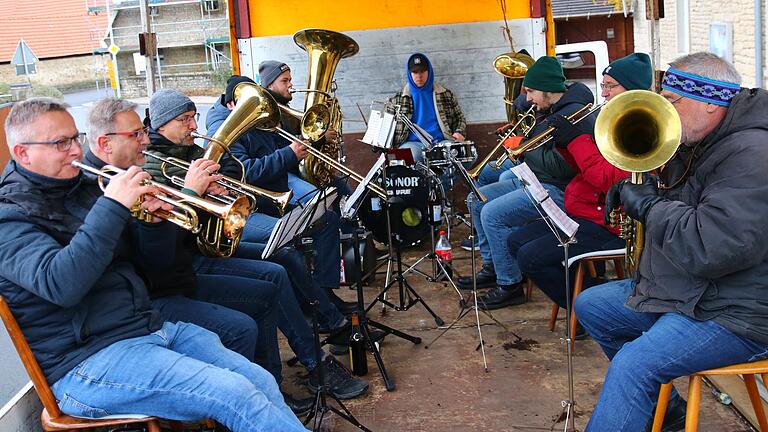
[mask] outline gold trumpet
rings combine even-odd
[[[229,238],[238,238],[249,216],[248,203],[246,197],[239,197],[232,203],[228,205],[222,205],[194,196],[183,193],[173,188],[147,179],[145,184],[158,188],[162,193],[152,195],[157,199],[174,206],[174,211],[158,210],[150,214],[169,221],[195,234],[201,233],[201,227],[196,209],[202,210],[214,216],[223,222],[223,233]],[[111,165],[105,165],[101,170],[74,160],[71,165],[98,176],[100,189],[105,190],[104,179],[108,180],[126,171]],[[145,211],[138,208],[131,208],[132,215],[137,218],[144,219],[141,213]]]
[[[531,108],[522,115],[514,125],[510,127],[504,135],[500,137],[498,144],[491,151],[481,162],[467,172],[473,180],[477,180],[483,168],[487,165],[494,169],[500,169],[502,164],[492,162],[499,150],[504,148],[504,142],[510,137],[515,135],[520,136],[525,136],[534,127],[536,122],[535,117],[533,114],[535,107],[531,105]],[[520,133],[515,132],[520,128]],[[503,154],[501,157],[506,157]]]
[[[519,159],[524,153],[538,149],[553,139],[552,133],[555,129],[555,126],[550,126],[537,135],[527,140],[518,147],[510,149],[505,149],[506,153],[499,158],[496,162],[499,167],[508,159],[515,161]],[[604,104],[594,105],[590,103],[565,118],[574,124],[576,124],[588,117],[601,108]]]
[[[266,190],[232,178],[224,176],[223,178],[215,182],[229,191],[233,192],[239,196],[243,195],[249,199],[252,211],[255,207],[257,197],[263,197],[271,201],[279,210],[282,215],[284,213],[293,195],[293,191],[281,192],[277,192]],[[141,152],[146,156],[154,158],[162,162],[161,169],[164,177],[179,187],[183,187],[184,180],[176,176],[168,175],[166,166],[171,165],[186,171],[189,171],[190,163],[181,159],[173,157],[164,157],[156,155],[146,151]],[[229,199],[222,196],[209,195],[210,198],[224,203],[231,202],[231,196]]]

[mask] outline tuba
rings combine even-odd
[[[644,174],[662,166],[676,153],[681,137],[681,125],[679,116],[671,103],[661,96],[652,92],[643,90],[633,90],[624,92],[613,98],[605,106],[597,117],[594,136],[598,149],[607,161],[618,168],[632,173],[631,183],[642,183]],[[613,209],[611,213],[612,225],[619,225],[621,238],[626,240],[626,265],[629,272],[637,268],[644,244],[644,227],[640,223],[627,218],[624,213]]]
[[[525,136],[535,125],[534,106],[525,112],[519,112],[514,107],[514,101],[519,95],[522,89],[523,79],[528,69],[534,62],[533,58],[522,52],[516,52],[512,51],[498,56],[493,60],[492,65],[495,71],[504,77],[505,92],[503,97],[508,124],[499,130],[500,139],[497,144],[481,162],[468,171],[470,177],[476,180],[483,168],[487,165],[494,169],[499,169],[502,163],[491,163],[497,158],[497,154],[504,146],[504,141],[512,135]]]
[[[234,96],[237,103],[235,108],[212,137],[194,133],[194,137],[210,140],[203,158],[212,160],[218,163],[225,153],[229,153],[229,147],[250,129],[255,127],[262,128],[276,127],[277,122],[270,113],[277,109],[275,100],[260,86],[249,83],[240,83],[235,87]],[[198,235],[198,247],[205,255],[213,257],[231,257],[240,241],[242,232],[228,233],[226,229],[227,221],[221,218],[207,218],[203,224],[203,228]],[[241,164],[243,176],[237,186],[246,193],[241,194],[234,202],[243,198],[238,205],[242,205],[242,201],[248,203],[249,215],[255,204],[254,200],[244,198],[259,195],[275,200],[277,196],[271,192],[248,185],[244,183],[245,169]],[[235,161],[240,162],[237,158],[232,157]]]
[[[340,139],[342,132],[342,112],[335,95],[336,87],[333,75],[341,59],[355,55],[359,49],[358,44],[350,37],[334,31],[319,29],[307,29],[297,32],[293,37],[296,44],[308,53],[309,64],[307,89],[298,91],[307,93],[301,123],[302,136],[311,141],[313,146],[322,153],[337,161],[341,155]],[[315,185],[328,184],[333,174],[333,168],[311,153],[302,162],[300,169],[306,180]],[[331,140],[320,140],[330,128],[338,132],[338,138]]]

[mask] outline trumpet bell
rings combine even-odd
[[[331,119],[331,113],[329,108],[324,104],[318,104],[312,106],[305,112],[301,122],[301,126],[302,136],[312,142],[315,142],[321,139],[330,127]]]
[[[493,61],[493,67],[496,72],[507,78],[523,78],[525,75],[528,69],[534,62],[533,58],[523,53],[509,52],[497,56]]]
[[[613,165],[623,170],[636,173],[651,171],[665,164],[676,152],[680,142],[682,129],[679,117],[673,105],[661,95],[645,90],[633,90],[624,92],[610,100],[602,109],[596,120],[594,135],[599,150],[605,159]]]
[[[251,212],[251,204],[247,197],[241,194],[231,205],[227,213],[222,216],[223,224],[223,231],[227,238],[232,239],[239,237],[239,236],[246,224]]]

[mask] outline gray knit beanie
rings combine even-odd
[[[260,63],[259,67],[260,85],[266,89],[271,84],[284,72],[290,70],[289,66],[279,61],[268,60]]]
[[[190,98],[177,90],[173,89],[163,89],[154,93],[149,102],[149,114],[151,127],[156,130],[185,112],[192,111],[196,112],[196,107]]]

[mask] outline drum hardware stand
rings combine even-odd
[[[387,274],[384,288],[364,310],[368,313],[378,301],[382,303],[382,315],[386,315],[386,306],[399,311],[406,311],[416,304],[421,303],[434,320],[437,326],[444,326],[444,322],[429,306],[413,287],[408,282],[403,271],[400,236],[397,230],[392,228],[391,214],[392,210],[397,208],[402,199],[395,197],[391,197],[382,203],[386,214],[387,228],[389,243],[389,254],[387,266]],[[399,304],[395,304],[386,299],[389,289],[396,284],[398,286],[399,298]],[[386,164],[382,168],[382,182],[386,188],[387,181]]]
[[[480,311],[505,330],[510,331],[507,327],[493,316],[488,310],[480,309],[478,306],[477,285],[475,267],[476,268],[475,234],[472,214],[471,211],[469,215],[470,229],[470,239],[472,248],[471,253],[471,261],[473,285],[471,292],[472,303],[462,295],[459,304],[460,308],[458,316],[439,334],[431,341],[424,346],[426,350],[450,330],[456,326],[461,320],[474,310],[476,328],[478,332],[479,342],[476,350],[481,350],[485,373],[489,372],[479,316]],[[455,159],[451,159],[453,164],[456,166],[459,173],[468,183],[471,193],[479,200],[483,202],[487,200],[472,181],[463,165]]]
[[[312,310],[312,324],[314,336],[315,350],[319,381],[318,390],[315,396],[315,401],[313,406],[302,424],[307,425],[312,420],[312,432],[321,430],[323,420],[326,414],[330,411],[362,431],[371,432],[369,429],[359,422],[343,403],[336,397],[330,391],[324,381],[324,368],[322,363],[318,323],[318,314],[319,302],[315,300],[311,302]],[[337,408],[328,404],[327,398],[333,399],[340,408]]]

